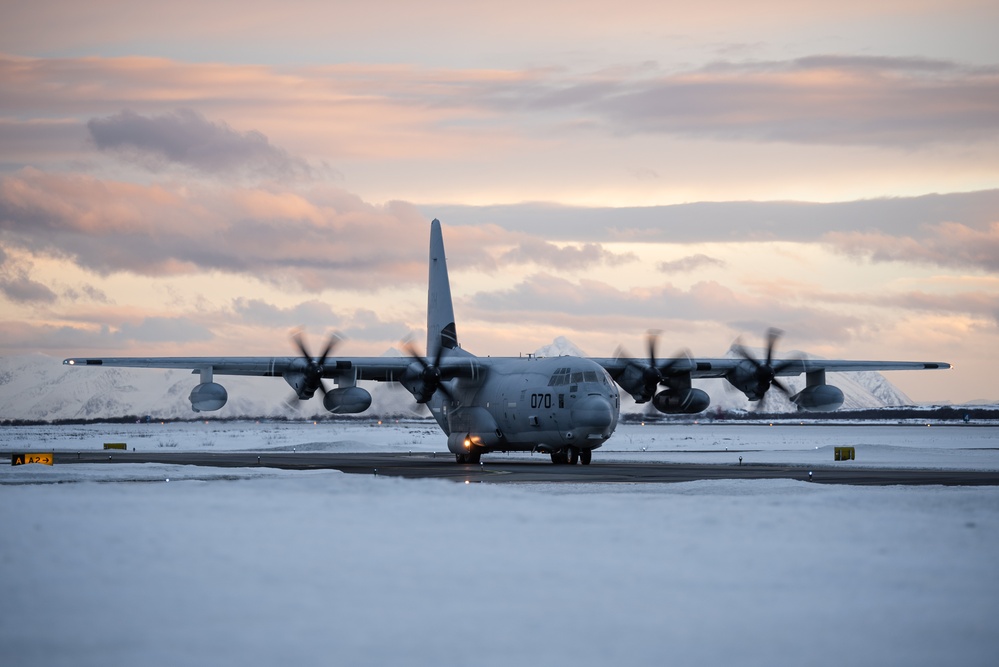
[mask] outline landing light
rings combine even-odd
[[[470,449],[472,444],[470,438],[466,437],[464,440],[464,446],[466,449]]]

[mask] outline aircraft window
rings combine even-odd
[[[598,382],[597,374],[593,371],[584,371],[584,378],[586,382],[591,382],[595,383]]]
[[[571,383],[579,383],[583,381],[583,372],[573,372],[571,375]]]
[[[550,379],[549,386],[561,386],[569,383],[569,368],[558,368]]]

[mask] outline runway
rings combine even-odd
[[[433,478],[472,483],[671,483],[721,479],[791,479],[823,484],[879,486],[898,485],[998,486],[999,471],[863,468],[849,462],[826,466],[701,464],[596,460],[590,465],[553,465],[546,457],[535,460],[509,459],[502,456],[484,457],[480,465],[456,464],[450,454],[437,454],[290,452],[189,452],[82,451],[84,452],[55,452],[55,465],[83,463],[154,463],[224,467],[267,467],[302,470],[335,469],[345,473],[419,479]]]

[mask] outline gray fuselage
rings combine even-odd
[[[580,450],[590,450],[600,447],[613,433],[617,424],[620,402],[617,386],[602,366],[588,359],[569,356],[546,358],[476,358],[468,355],[481,370],[476,378],[455,378],[450,384],[454,402],[439,393],[429,404],[432,414],[449,438],[449,448],[457,454],[469,448],[468,439],[479,452],[497,451],[531,451],[558,452],[570,447]]]

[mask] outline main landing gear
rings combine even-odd
[[[465,453],[455,453],[457,464],[476,464],[480,463],[481,456],[481,452],[474,448]]]
[[[590,465],[592,456],[592,450],[588,449],[583,449],[573,446],[568,446],[562,450],[551,454],[552,463],[573,465],[580,463],[583,465]],[[479,464],[480,462],[482,453],[480,449],[474,447],[467,452],[455,454],[456,463],[461,464]]]
[[[568,446],[562,450],[551,454],[552,463],[557,464],[566,464],[573,465],[580,463],[588,466],[591,462],[592,450],[588,449],[581,449],[574,446]]]

